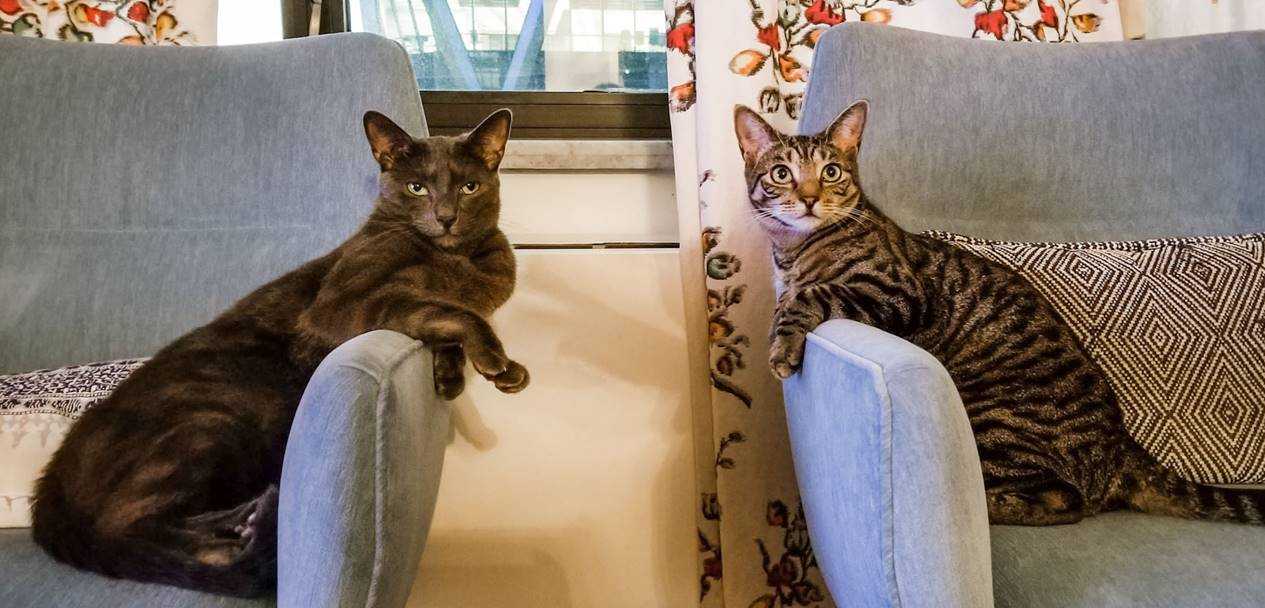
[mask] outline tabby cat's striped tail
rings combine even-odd
[[[1206,485],[1187,480],[1161,465],[1138,447],[1138,454],[1132,458],[1133,465],[1126,477],[1126,490],[1124,500],[1130,509],[1141,512],[1196,519],[1265,525],[1265,489],[1230,488]]]

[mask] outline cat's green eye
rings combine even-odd
[[[792,181],[792,172],[790,168],[783,164],[777,164],[769,172],[770,179],[773,183],[781,185],[787,184]]]
[[[428,195],[428,189],[422,184],[414,182],[411,182],[406,185],[406,189],[411,195],[419,197]]]
[[[472,181],[468,181],[462,186],[461,190],[463,194],[469,195],[473,194],[479,190],[480,186],[479,182]]]
[[[832,183],[841,181],[843,174],[842,167],[836,163],[830,163],[823,168],[821,174],[822,180],[827,183]]]

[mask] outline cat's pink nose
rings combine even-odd
[[[801,199],[806,208],[806,212],[811,214],[815,205],[819,200],[818,198],[814,197],[805,197]]]

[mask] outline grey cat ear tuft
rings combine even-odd
[[[507,109],[501,109],[494,112],[486,118],[467,135],[466,142],[472,152],[481,159],[489,170],[495,171],[502,160],[512,125],[512,112]]]
[[[852,104],[840,114],[826,131],[827,137],[833,145],[841,149],[845,149],[859,147],[868,115],[869,102],[863,99]]]
[[[743,105],[736,105],[734,109],[734,116],[735,130],[742,155],[746,164],[750,165],[754,163],[762,152],[773,145],[780,137],[779,132],[766,122],[758,113]]]
[[[366,136],[369,142],[374,157],[384,171],[389,170],[407,153],[413,144],[413,140],[409,134],[386,116],[376,111],[367,111],[363,119]]]

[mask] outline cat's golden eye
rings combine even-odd
[[[769,172],[770,179],[773,183],[781,185],[787,184],[792,181],[792,172],[790,168],[783,164],[777,164]]]
[[[461,191],[465,194],[469,195],[473,194],[479,190],[480,186],[478,182],[473,181],[469,181],[462,185]]]
[[[420,197],[428,195],[428,189],[422,184],[414,182],[411,182],[406,185],[406,189],[411,195]]]
[[[821,176],[823,181],[827,183],[834,183],[842,180],[843,174],[842,167],[836,163],[829,163],[822,169]]]

